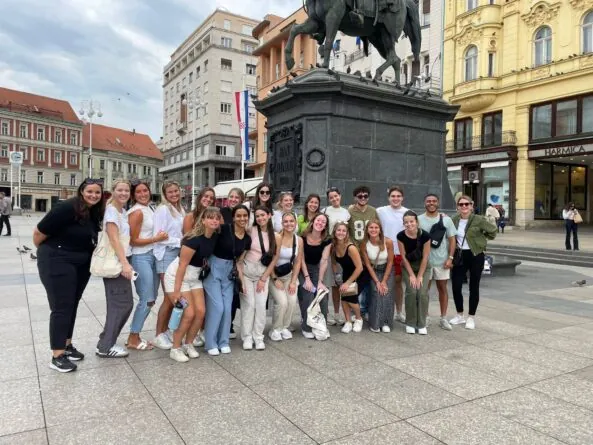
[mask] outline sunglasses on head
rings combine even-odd
[[[133,186],[137,186],[141,184],[147,185],[145,184],[147,184],[144,180],[138,179],[132,179],[130,182],[131,185]]]
[[[339,189],[336,187],[331,187],[327,189],[327,193],[333,192],[337,192],[339,195]]]
[[[460,202],[459,201],[458,206],[462,207],[466,207],[471,206],[471,203],[469,202]]]
[[[87,178],[84,180],[84,184],[93,185],[98,185],[103,186],[104,182],[104,180],[99,178],[100,179],[89,178]]]
[[[359,199],[367,199],[369,198],[369,194],[365,193],[362,193],[355,196]]]
[[[259,193],[261,195],[269,195],[272,193],[268,190],[260,190]]]

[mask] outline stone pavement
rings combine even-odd
[[[524,247],[534,247],[546,249],[555,249],[564,251],[565,233],[564,227],[559,228],[552,228],[523,230],[515,228],[512,230],[505,230],[505,234],[499,233],[497,237],[492,243],[494,245],[515,246]],[[593,252],[593,227],[580,225],[578,229],[579,247],[581,251],[588,252]]]
[[[268,341],[266,351],[242,351],[238,340],[232,341],[233,354],[214,358],[204,355],[186,364],[174,363],[164,351],[132,352],[127,359],[98,359],[92,353],[106,313],[102,282],[93,278],[80,305],[74,342],[87,356],[74,374],[59,374],[48,369],[48,306],[34,261],[16,251],[18,244],[32,247],[31,234],[36,218],[13,217],[13,238],[0,237],[0,338],[4,347],[0,352],[0,444],[285,444],[530,444],[593,444],[593,287],[571,288],[570,281],[584,278],[593,283],[593,270],[529,263],[520,266],[518,276],[504,279],[485,278],[475,332],[458,327],[448,333],[431,324],[428,337],[405,335],[401,326],[389,334],[374,334],[365,329],[362,333],[345,335],[331,327],[332,338],[325,342],[306,341],[298,334],[293,340],[273,344]],[[433,297],[430,310],[434,320],[438,305]],[[152,329],[156,318],[151,314],[146,326]],[[144,337],[151,339],[154,332],[144,332]]]

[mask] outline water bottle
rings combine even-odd
[[[177,301],[174,306],[168,325],[169,330],[174,331],[178,329],[183,313],[184,309],[184,305],[179,301]]]

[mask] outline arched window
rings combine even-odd
[[[473,45],[468,47],[465,53],[464,62],[465,71],[464,72],[464,80],[467,81],[475,80],[477,77],[478,50],[476,46]]]
[[[552,50],[552,34],[551,30],[548,26],[544,26],[539,28],[535,34],[534,40],[535,62],[535,66],[543,65],[551,62]]]
[[[585,14],[583,21],[582,27],[583,41],[583,53],[589,53],[593,52],[593,10]]]

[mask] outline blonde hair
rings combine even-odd
[[[121,178],[123,179],[117,179],[113,181],[111,189],[112,195],[107,201],[107,205],[112,205],[114,199],[113,197],[113,193],[119,184],[124,184],[128,185],[128,187],[131,194],[131,183],[129,180],[125,179]],[[129,200],[132,197],[130,196]]]
[[[283,199],[287,196],[291,196],[289,197],[293,198],[293,206],[294,204],[294,198],[292,192],[281,192],[279,195],[278,200],[276,204],[277,209],[281,211],[283,211],[282,204]]]
[[[366,249],[366,245],[370,242],[370,237],[368,233],[368,228],[371,224],[375,224],[379,226],[380,233],[379,234],[379,246],[380,252],[386,248],[385,243],[385,237],[382,225],[379,219],[373,218],[367,222],[365,229],[365,233],[361,244],[361,248],[363,245]]]
[[[284,222],[284,218],[287,216],[288,216],[292,217],[295,221],[295,225],[296,224],[298,223],[296,215],[294,212],[290,211],[291,212],[284,212],[281,219],[282,223]],[[279,233],[282,237],[285,233],[284,226],[281,231]],[[296,234],[296,233],[298,229],[298,225],[293,232],[293,235]]]
[[[215,207],[207,207],[200,213],[199,217],[195,220],[191,230],[184,236],[184,239],[190,239],[196,237],[202,236],[205,232],[205,227],[203,223],[203,219],[207,218],[214,217],[219,219],[221,216],[219,208]]]
[[[175,205],[168,201],[166,197],[166,190],[171,187],[174,186],[181,190],[179,183],[175,181],[165,181],[161,188],[162,194],[162,198],[165,201],[161,201],[161,205],[166,206],[173,217],[175,217],[175,211],[183,217],[185,216],[185,211],[181,205],[181,200]]]
[[[467,200],[468,201],[473,205],[474,203],[473,199],[467,195],[462,194],[462,195],[457,198],[456,203],[458,205],[460,200],[463,199]]]

